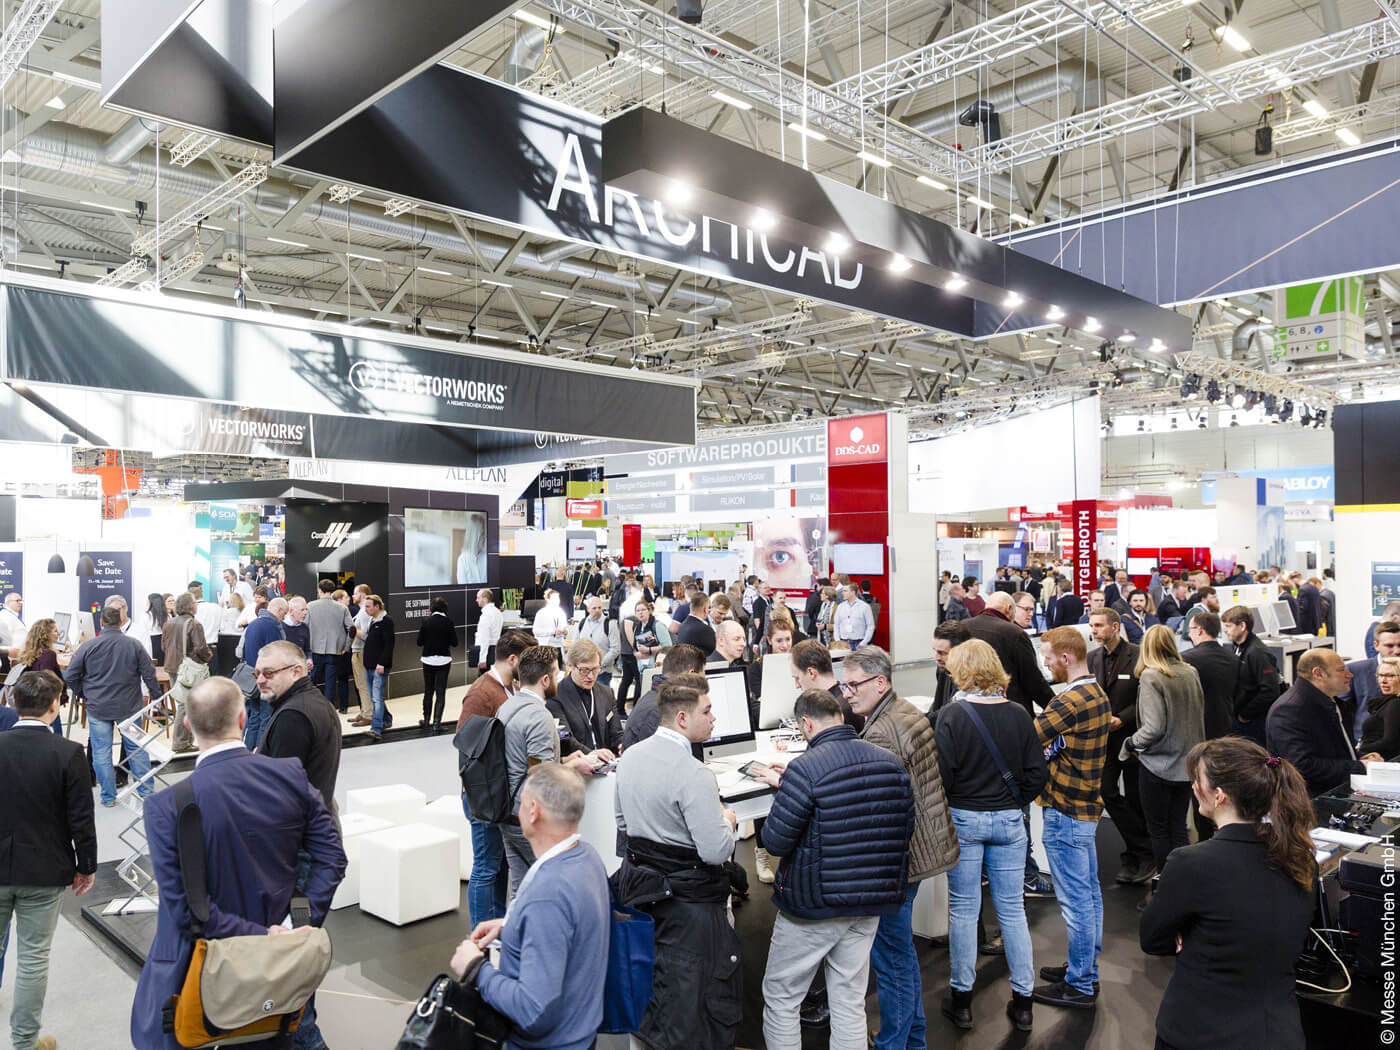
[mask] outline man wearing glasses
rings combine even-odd
[[[866,718],[860,737],[896,755],[909,776],[913,791],[916,817],[909,852],[907,884],[900,910],[880,917],[870,955],[879,993],[880,1029],[874,1043],[876,1050],[903,1050],[926,1045],[926,1029],[919,962],[913,939],[912,910],[919,882],[951,869],[959,860],[959,849],[941,779],[934,740],[934,729],[925,716],[893,690],[891,660],[881,647],[864,646],[845,658],[842,691],[855,714]]]
[[[576,752],[590,753],[603,762],[613,762],[621,751],[623,726],[616,712],[616,699],[610,687],[599,682],[602,656],[598,646],[587,638],[573,642],[568,651],[569,674],[560,680],[555,696],[546,699],[548,709],[567,731],[568,735],[561,740],[561,753],[567,755]]]
[[[1028,591],[1018,591],[1012,594],[1013,608],[1013,622],[1024,631],[1034,633],[1034,619],[1036,607],[1036,600]]]

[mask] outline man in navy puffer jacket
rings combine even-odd
[[[767,853],[781,859],[773,896],[778,909],[763,986],[765,1043],[770,1050],[801,1050],[799,1007],[819,967],[825,963],[831,1027],[830,1050],[863,1050],[867,1045],[865,1007],[871,948],[880,916],[900,909],[906,888],[909,842],[915,825],[910,781],[900,761],[886,750],[863,740],[845,723],[839,701],[825,690],[806,690],[797,698],[794,709],[809,747],[782,771],[767,770],[762,778],[779,789],[761,836]]]

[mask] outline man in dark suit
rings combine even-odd
[[[1183,616],[1188,608],[1187,601],[1189,589],[1185,581],[1175,581],[1170,588],[1170,593],[1165,594],[1157,606],[1157,617],[1159,622],[1169,625],[1172,619]]]
[[[1047,630],[1060,626],[1078,624],[1084,613],[1085,606],[1083,600],[1072,593],[1073,583],[1065,578],[1055,578],[1055,589],[1058,593],[1058,597],[1051,597],[1046,603],[1046,616]]]
[[[1295,618],[1297,634],[1317,635],[1323,623],[1320,579],[1310,578],[1305,581],[1299,573],[1294,573],[1290,578],[1292,583],[1297,588]]]
[[[927,714],[931,723],[936,725],[937,713],[951,701],[958,691],[956,684],[947,669],[947,660],[953,648],[971,639],[966,622],[946,621],[938,625],[934,632],[932,646],[937,666],[935,691],[933,701]]]
[[[1265,740],[1266,717],[1282,691],[1281,677],[1273,655],[1253,632],[1253,614],[1247,606],[1233,606],[1221,615],[1222,629],[1233,645],[1240,668],[1234,700],[1234,733],[1251,738],[1262,744]],[[1215,610],[1201,609],[1195,615]]]
[[[190,692],[185,715],[200,753],[190,780],[201,816],[210,909],[203,936],[213,938],[268,935],[282,929],[303,868],[312,924],[321,924],[347,865],[337,825],[297,760],[273,759],[247,751],[241,739],[246,718],[242,695],[232,680],[215,677]],[[131,1040],[143,1050],[180,1050],[174,1036],[161,1030],[164,1005],[183,985],[193,948],[189,912],[178,857],[178,814],[173,789],[154,795],[145,806],[146,833],[160,900],[155,937],[138,981],[132,1010]],[[266,1042],[268,1049],[282,1050],[291,1040]],[[308,860],[299,865],[299,851],[305,851]]]
[[[1006,691],[1007,699],[1018,703],[1034,717],[1033,705],[1047,707],[1054,695],[1041,670],[1034,647],[1026,633],[1011,620],[1014,605],[1010,594],[995,592],[986,599],[987,609],[963,623],[972,637],[988,642],[997,653],[1004,669],[1011,679]]]
[[[1114,582],[1109,583],[1103,588],[1106,607],[1114,609],[1121,614],[1128,610],[1127,598],[1132,588],[1127,572],[1123,569],[1117,569],[1114,575]]]
[[[1137,731],[1138,679],[1135,672],[1140,647],[1122,638],[1119,613],[1111,609],[1100,609],[1090,614],[1091,636],[1100,644],[1088,657],[1088,668],[1109,698],[1112,717],[1101,786],[1104,806],[1124,842],[1124,848],[1116,881],[1122,884],[1146,884],[1157,873],[1140,798],[1138,761],[1130,754],[1126,762],[1119,758],[1123,741]]]
[[[561,753],[567,755],[576,752],[597,753],[605,761],[613,761],[622,749],[623,725],[616,712],[616,700],[611,688],[598,682],[601,667],[602,655],[597,645],[589,639],[580,639],[570,646],[567,654],[569,674],[560,680],[554,696],[545,700],[549,711],[568,730],[568,736],[561,741]]]
[[[1348,663],[1347,668],[1352,677],[1348,694],[1342,702],[1344,717],[1354,740],[1361,740],[1361,724],[1369,717],[1368,704],[1372,699],[1381,695],[1377,674],[1379,658],[1400,657],[1400,624],[1390,621],[1384,621],[1376,625],[1374,635],[1377,656]]]
[[[700,649],[707,657],[715,651],[716,640],[714,629],[708,624],[708,598],[705,594],[695,591],[689,597],[689,614],[681,622],[675,639],[678,644],[688,644]]]
[[[62,683],[51,671],[23,675],[11,690],[11,702],[18,717],[13,729],[0,735],[0,840],[5,848],[0,853],[0,930],[6,930],[15,916],[15,947],[18,959],[10,1021],[13,1047],[26,1049],[56,1045],[47,1037],[38,1042],[48,978],[49,953],[64,889],[71,887],[77,895],[87,894],[93,884],[97,858],[94,805],[84,747],[50,731],[58,715]]]
[[[1336,698],[1346,692],[1351,676],[1342,657],[1331,649],[1310,649],[1299,658],[1293,686],[1274,703],[1267,716],[1266,739],[1269,752],[1290,761],[1304,778],[1310,795],[1317,795],[1348,783],[1351,774],[1365,774],[1368,762],[1384,760],[1378,755],[1358,756],[1342,717]]]
[[[1193,617],[1190,629],[1191,648],[1182,654],[1183,660],[1196,669],[1204,694],[1204,726],[1206,739],[1213,739],[1230,734],[1236,726],[1233,710],[1242,666],[1240,660],[1219,643],[1222,627],[1221,619],[1213,613],[1202,612]],[[1214,834],[1214,823],[1201,816],[1193,794],[1192,811],[1199,840],[1204,841]]]

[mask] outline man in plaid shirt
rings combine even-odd
[[[1088,668],[1085,638],[1073,627],[1059,627],[1040,637],[1043,659],[1055,683],[1068,683],[1035,720],[1037,733],[1049,756],[1050,777],[1037,803],[1045,809],[1043,839],[1059,904],[1067,926],[1068,960],[1064,967],[1043,967],[1039,975],[1051,983],[1034,988],[1033,999],[1046,1004],[1086,1009],[1095,1007],[1098,990],[1097,959],[1102,947],[1103,909],[1096,850],[1096,833],[1102,809],[1100,790],[1111,717],[1110,701]]]

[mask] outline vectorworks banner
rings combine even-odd
[[[260,314],[255,321],[201,304],[137,302],[125,295],[96,297],[10,284],[4,287],[7,379],[163,395],[288,411],[667,443],[689,443],[695,436],[694,385],[642,378],[629,372],[539,363],[515,353],[459,353],[362,337],[345,328],[319,329]]]

